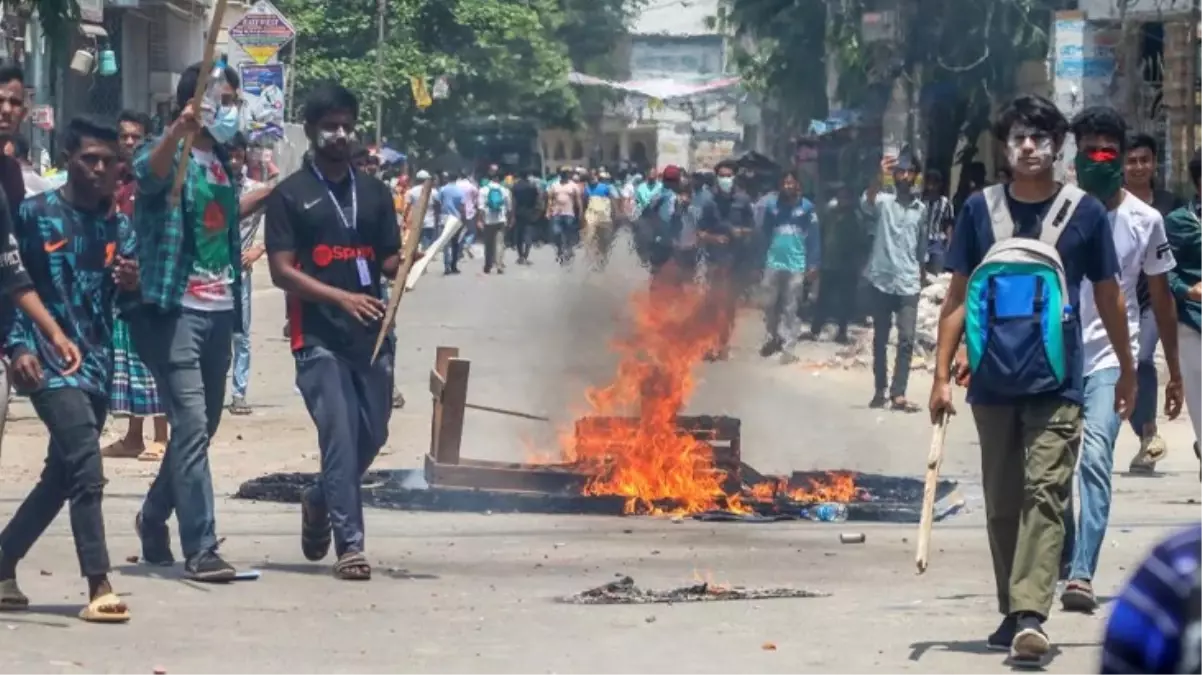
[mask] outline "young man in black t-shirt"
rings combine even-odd
[[[385,310],[381,277],[394,278],[399,266],[400,239],[391,192],[382,181],[355,170],[351,164],[351,142],[359,108],[356,97],[342,86],[331,84],[315,88],[305,104],[305,129],[313,148],[303,167],[280,184],[268,199],[266,214],[266,246],[273,283],[288,293],[290,337],[297,370],[297,384],[318,430],[321,458],[321,481],[302,496],[302,550],[309,560],[320,560],[328,553],[332,529],[336,555],[335,577],[346,580],[369,580],[372,571],[365,556],[360,480],[387,439],[393,377],[393,344],[387,342],[376,361],[370,359]]]

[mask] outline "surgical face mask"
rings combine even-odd
[[[239,130],[239,115],[236,106],[224,106],[217,110],[212,123],[207,126],[207,130],[217,143],[224,144],[232,140]]]
[[[734,177],[730,176],[721,176],[717,178],[717,184],[720,190],[724,192],[730,192],[734,186]]]
[[[1081,188],[1103,201],[1107,201],[1121,188],[1123,179],[1123,161],[1121,155],[1115,150],[1103,148],[1077,154],[1074,160],[1078,183]]]

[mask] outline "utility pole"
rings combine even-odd
[[[385,34],[385,16],[387,4],[387,0],[377,0],[378,28],[377,57],[377,90],[376,113],[375,119],[376,123],[376,136],[375,140],[377,151],[382,147],[382,123],[384,91],[384,56]]]
[[[1198,92],[1194,89],[1200,74],[1198,70],[1198,55],[1201,47],[1199,35],[1200,23],[1202,19],[1202,2],[1198,0],[1193,0],[1189,20],[1189,51],[1187,56],[1188,64],[1185,70],[1187,74],[1186,91],[1186,97],[1187,117],[1185,153],[1181,164],[1184,166],[1197,148],[1197,126],[1199,118]]]
[[[294,36],[291,42],[290,47],[289,65],[287,75],[287,89],[286,102],[285,121],[290,122],[294,121],[293,115],[295,94],[294,96],[297,70],[296,62],[297,54],[296,52],[299,36]]]

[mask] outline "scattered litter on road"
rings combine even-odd
[[[52,572],[51,572],[47,570],[40,570],[40,574],[41,576],[45,576],[47,577],[52,576]]]
[[[644,621],[649,624],[654,623],[657,621],[657,617],[654,615],[650,615],[646,617]]]
[[[775,643],[770,642],[766,642],[762,644],[761,649],[765,651],[776,651],[777,647]]]
[[[842,544],[861,544],[866,542],[866,535],[863,533],[840,533],[840,540]]]
[[[615,581],[574,595],[558,598],[560,602],[571,604],[640,604],[773,599],[796,598],[815,598],[830,597],[829,593],[802,589],[778,588],[756,589],[704,583],[681,587],[665,591],[643,589],[635,585],[633,578],[627,576]]]

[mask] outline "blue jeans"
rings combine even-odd
[[[1128,422],[1138,438],[1143,438],[1145,428],[1149,425],[1155,426],[1159,402],[1158,393],[1158,375],[1155,364],[1155,352],[1159,339],[1157,326],[1150,309],[1141,315],[1137,376],[1137,390],[1135,404]]]
[[[462,247],[469,248],[474,244],[477,237],[478,228],[475,213],[464,223],[462,238]]]
[[[566,263],[572,259],[574,250],[579,234],[579,227],[575,216],[553,216],[550,221],[552,237],[556,248],[557,259],[562,263]]]
[[[435,227],[422,227],[420,234],[419,245],[421,250],[425,251],[433,244],[437,237],[438,231]]]
[[[461,247],[460,243],[462,236],[462,230],[450,238],[443,250],[444,271],[448,273],[457,269],[458,260],[461,252]],[[437,229],[437,235],[440,236],[447,225],[446,222]]]
[[[322,347],[313,346],[295,353],[297,374],[296,382],[316,427],[321,459],[321,479],[303,495],[307,506],[317,514],[327,514],[331,523],[336,553],[340,558],[346,552],[364,552],[364,525],[361,492],[361,479],[387,440],[390,417],[393,375],[391,346],[386,346],[376,361],[368,366],[365,359],[354,361]]]
[[[242,328],[233,335],[233,369],[232,396],[237,399],[245,399],[247,391],[250,368],[250,355],[251,341],[250,337],[251,317],[251,301],[252,289],[251,276],[250,272],[244,272],[242,279]]]
[[[1112,491],[1111,480],[1115,444],[1121,427],[1121,419],[1114,409],[1114,387],[1119,378],[1119,367],[1098,370],[1084,378],[1084,423],[1079,461],[1074,483],[1074,493],[1069,499],[1065,516],[1065,544],[1062,559],[1070,564],[1068,580],[1092,580],[1096,571],[1110,512]],[[1073,498],[1080,502],[1080,513],[1075,521],[1073,517]]]
[[[206,312],[186,309],[165,313],[146,305],[128,320],[135,348],[153,375],[172,432],[160,468],[142,506],[144,552],[155,544],[164,546],[169,542],[146,542],[146,535],[163,529],[174,510],[177,516],[182,550],[187,560],[216,547],[213,487],[208,455],[210,442],[218,427],[223,409],[235,320],[235,311]]]

